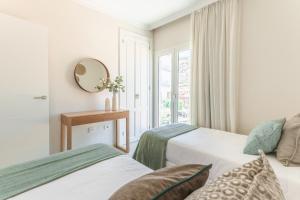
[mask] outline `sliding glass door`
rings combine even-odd
[[[188,48],[181,48],[179,49],[173,49],[159,53],[156,55],[157,61],[157,79],[158,84],[157,91],[156,95],[158,100],[157,103],[157,117],[156,121],[158,126],[164,126],[169,124],[178,122],[183,123],[190,123],[190,97],[191,75],[191,50]]]

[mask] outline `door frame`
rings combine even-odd
[[[178,116],[176,114],[178,111],[178,84],[174,84],[179,82],[178,81],[178,72],[177,74],[179,61],[178,59],[180,51],[185,50],[191,49],[191,47],[190,43],[184,43],[184,44],[173,46],[173,47],[157,51],[154,54],[154,80],[153,78],[154,84],[154,112],[153,117],[154,127],[159,127],[159,57],[165,55],[171,54],[172,56],[172,66],[171,89],[172,93],[171,102],[172,103],[171,108],[171,123],[173,123],[178,120]]]

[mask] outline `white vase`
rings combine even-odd
[[[112,101],[112,110],[114,111],[118,110],[117,95],[117,93],[115,92],[113,92]]]
[[[106,98],[105,101],[105,111],[110,111],[111,110],[110,99],[111,98]]]

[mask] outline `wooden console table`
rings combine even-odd
[[[83,125],[85,124],[101,122],[106,121],[115,121],[116,123],[115,142],[115,147],[127,153],[129,152],[129,111],[127,110],[119,110],[117,111],[97,111],[81,112],[69,113],[61,114],[61,151],[65,151],[65,126],[67,129],[67,148],[68,150],[72,149],[72,126]],[[126,119],[126,147],[125,149],[120,146],[119,145],[119,141],[118,120],[120,119]]]

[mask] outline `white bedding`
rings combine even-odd
[[[210,174],[209,181],[210,181],[221,175],[225,172],[257,158],[257,156],[246,155],[242,153],[248,136],[229,133],[210,129],[201,128],[176,137],[169,140],[167,148],[167,165],[171,165],[175,164],[177,165],[190,163],[209,164],[213,164]],[[267,156],[276,174],[279,179],[287,200],[299,200],[300,178],[300,167],[284,167],[278,162],[274,156]]]
[[[10,200],[72,200],[106,200],[117,190],[123,185],[141,176],[151,172],[152,170],[146,167],[125,155],[122,155],[96,164],[66,176],[44,185],[14,197]]]

